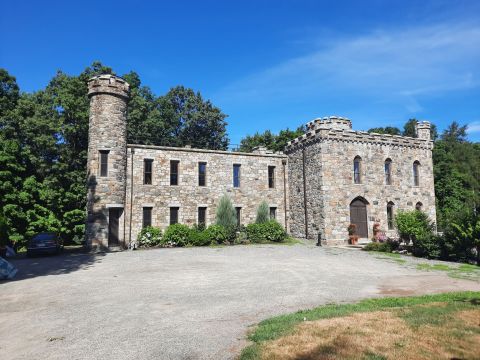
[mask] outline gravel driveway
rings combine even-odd
[[[362,298],[389,295],[405,295],[460,290],[480,290],[479,282],[449,278],[441,272],[423,272],[415,270],[413,259],[402,265],[361,251],[335,248],[321,248],[310,245],[281,246],[265,245],[215,248],[162,249],[102,254],[66,254],[61,256],[14,260],[14,265],[20,270],[16,281],[0,283],[0,358],[5,359],[227,359],[235,357],[246,343],[245,336],[249,326],[267,317],[331,302],[351,302]]]

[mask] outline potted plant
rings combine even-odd
[[[350,224],[347,229],[348,230],[349,238],[349,242],[352,246],[353,245],[357,244],[358,240],[359,237],[356,234],[357,226],[354,224]]]
[[[379,239],[378,238],[381,232],[380,227],[380,223],[376,222],[373,226],[373,234],[372,241],[374,242],[378,242]]]

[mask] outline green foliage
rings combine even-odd
[[[181,224],[173,224],[168,226],[161,240],[161,245],[169,247],[182,247],[190,244],[190,240],[192,236],[192,230],[187,225]]]
[[[269,211],[269,207],[268,205],[264,200],[259,206],[257,210],[256,217],[256,223],[259,224],[268,222],[270,220]]]
[[[254,243],[277,242],[283,242],[287,238],[287,234],[281,225],[275,220],[270,220],[263,223],[255,223],[247,225],[246,229],[248,240]]]
[[[464,212],[451,222],[445,233],[444,244],[446,257],[449,259],[455,259],[463,261],[476,261],[479,266],[480,264],[480,216],[468,212]]]
[[[141,247],[152,247],[161,244],[162,236],[162,232],[159,228],[151,226],[148,226],[143,228],[138,236],[137,241],[138,246]]]
[[[237,221],[236,212],[229,197],[227,195],[223,195],[219,202],[216,212],[216,224],[222,226],[227,229],[228,228],[232,228],[236,227]]]
[[[388,127],[380,127],[372,128],[367,131],[370,133],[386,134],[395,135],[401,135],[401,130],[396,127],[386,126]]]
[[[370,242],[364,246],[362,250],[367,251],[387,252],[388,253],[392,252],[392,246],[387,242]]]
[[[431,259],[439,259],[442,255],[443,238],[432,233],[423,233],[414,240],[413,245],[414,245],[413,250],[413,255],[420,257],[425,257]]]
[[[204,231],[211,244],[224,244],[228,242],[229,240],[229,234],[225,227],[221,225],[218,225],[215,224],[211,225],[206,229]]]
[[[398,231],[402,240],[408,242],[412,240],[414,241],[422,236],[430,234],[433,232],[433,225],[428,217],[424,212],[416,210],[411,211],[398,211],[395,217],[395,223]]]
[[[253,136],[249,135],[242,139],[240,146],[238,150],[244,152],[250,152],[256,147],[263,146],[270,150],[275,151],[283,151],[288,142],[304,134],[306,130],[304,126],[300,126],[295,131],[287,129],[279,131],[278,135],[273,134],[270,130],[267,130],[263,133],[255,133]]]
[[[191,236],[190,238],[189,245],[196,246],[206,246],[211,244],[212,242],[210,235],[206,230],[193,229],[191,232]]]
[[[7,245],[8,241],[8,228],[7,223],[3,216],[1,214],[0,217],[0,248],[4,247]]]

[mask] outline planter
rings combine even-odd
[[[356,245],[358,242],[359,237],[356,235],[349,235],[349,243],[352,245]]]

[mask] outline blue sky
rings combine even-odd
[[[181,84],[198,90],[228,115],[230,141],[236,145],[244,135],[267,129],[275,131],[288,127],[293,128],[317,117],[336,115],[352,118],[354,129],[365,130],[371,127],[391,125],[401,127],[410,118],[433,121],[441,130],[453,120],[469,125],[469,139],[480,142],[480,1],[281,1],[103,1],[18,1],[2,2],[0,14],[0,65],[16,77],[23,91],[34,91],[44,87],[58,69],[76,75],[95,60],[100,60],[120,74],[133,70],[139,73],[144,85],[148,86],[158,95],[165,93],[170,87]]]

